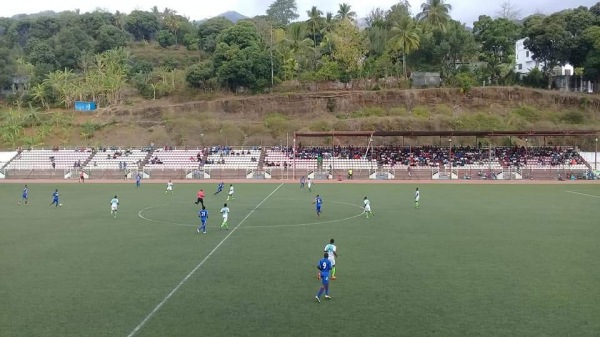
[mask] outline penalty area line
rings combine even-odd
[[[232,229],[230,233],[221,240],[210,252],[205,258],[201,260],[195,268],[191,271],[170,291],[141,322],[126,336],[131,337],[135,335],[142,328],[146,325],[146,324],[158,311],[180,288],[220,247],[235,231],[238,228],[253,214],[256,209],[257,209],[277,191],[280,187],[285,184],[281,183],[255,207]]]

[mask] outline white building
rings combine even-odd
[[[526,75],[537,66],[542,71],[545,63],[536,61],[532,59],[533,53],[526,49],[524,45],[525,38],[517,41],[515,45],[516,51],[516,60],[515,73],[522,75]],[[574,75],[574,67],[568,63],[563,66],[558,66],[553,69],[553,76],[570,76]]]

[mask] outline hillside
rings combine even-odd
[[[236,145],[283,145],[295,131],[358,130],[544,130],[599,129],[600,98],[594,96],[560,93],[514,87],[473,88],[468,94],[461,94],[458,89],[440,89],[300,93],[226,97],[178,104],[165,100],[148,101],[129,106],[101,109],[93,114],[68,112],[40,113],[38,127],[25,127],[23,135],[26,143],[63,146],[72,145],[99,145],[142,146],[152,143],[178,146],[187,145],[193,146],[221,144]],[[563,143],[591,147],[594,139],[567,139],[555,140],[548,138],[547,142]],[[406,144],[437,144],[437,139],[405,139]],[[29,118],[27,109],[22,109],[20,115],[24,122]],[[457,139],[455,144],[472,143],[472,139]],[[542,143],[542,139],[532,139],[529,144]],[[3,146],[9,148],[13,145],[5,141]],[[45,127],[44,137],[37,137]],[[401,142],[398,138],[384,141]],[[309,142],[329,141],[314,139]],[[23,139],[14,143],[23,145]]]

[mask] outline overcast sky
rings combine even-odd
[[[167,7],[193,20],[208,18],[230,10],[236,11],[247,16],[253,16],[263,14],[267,8],[274,0],[177,0],[57,0],[53,1],[31,0],[2,0],[0,7],[0,17],[8,17],[18,14],[25,13],[29,14],[47,10],[59,11],[79,9],[83,12],[92,11],[98,7],[113,12],[117,10],[127,13],[135,9],[148,10],[155,5],[161,10]],[[314,5],[324,12],[331,11],[335,13],[338,7],[338,3],[343,2],[350,4],[359,17],[365,17],[373,8],[380,7],[387,10],[398,0],[297,0],[300,19],[306,18],[306,12]],[[494,16],[502,1],[486,0],[450,0],[446,1],[453,6],[452,17],[470,26],[482,14]],[[567,8],[574,8],[582,5],[590,7],[600,0],[527,0],[523,1],[511,0],[520,10],[523,17],[537,12],[547,14]],[[423,0],[409,0],[414,14],[418,11]]]

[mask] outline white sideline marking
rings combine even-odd
[[[238,228],[251,216],[256,209],[257,209],[283,185],[285,185],[282,182],[253,209],[235,226],[227,236],[220,241],[217,245],[191,272],[187,274],[171,292],[165,296],[162,300],[127,336],[131,337],[135,335],[153,316],[178,290],[216,251],[235,231]]]
[[[565,192],[569,193],[585,196],[595,198],[600,198],[600,196],[588,194],[574,191],[567,191]]]

